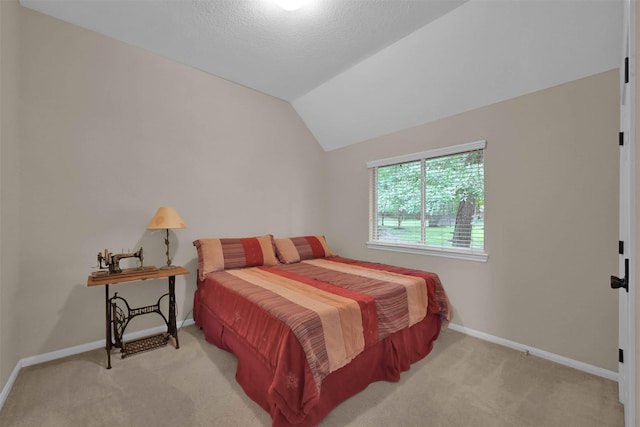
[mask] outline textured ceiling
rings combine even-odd
[[[621,55],[623,0],[308,0],[306,5],[294,12],[282,10],[271,0],[19,0],[22,5],[71,23],[117,39],[290,102],[322,147],[329,151],[500,101],[619,67]]]
[[[288,101],[295,99],[369,56],[443,15],[467,0],[307,0],[303,7],[295,11],[284,11],[272,0],[21,0],[22,5],[77,25],[109,36],[203,70],[215,75]]]

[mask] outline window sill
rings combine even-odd
[[[394,242],[368,241],[367,246],[369,249],[384,250],[407,253],[435,256],[481,262],[487,262],[488,254],[482,251],[477,251],[460,249],[444,248],[429,246],[414,245]]]

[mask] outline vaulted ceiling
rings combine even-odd
[[[622,53],[622,0],[567,1],[563,0],[306,0],[296,11],[283,10],[272,0],[19,0],[24,6],[153,52],[212,74],[290,102],[326,151],[348,145],[617,67]]]

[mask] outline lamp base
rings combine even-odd
[[[158,268],[161,270],[167,270],[174,269],[177,267],[174,265],[165,265]]]

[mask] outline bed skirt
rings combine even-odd
[[[226,327],[216,315],[200,300],[196,291],[194,306],[194,319],[197,326],[201,328],[207,341],[234,354],[238,358],[236,379],[247,395],[272,416],[273,426],[315,426],[334,408],[345,400],[363,390],[371,383],[377,381],[399,381],[401,372],[408,370],[412,364],[420,360],[429,354],[441,330],[442,321],[439,314],[428,313],[424,319],[411,327],[395,333],[367,348],[348,364],[327,376],[322,383],[321,392],[315,395],[313,399],[300,405],[292,405],[277,391],[276,370],[271,364],[261,358],[242,337],[238,336],[231,328]],[[309,375],[308,368],[306,366],[304,375]],[[304,395],[305,391],[301,390],[299,394]],[[297,343],[288,343],[294,347]]]

